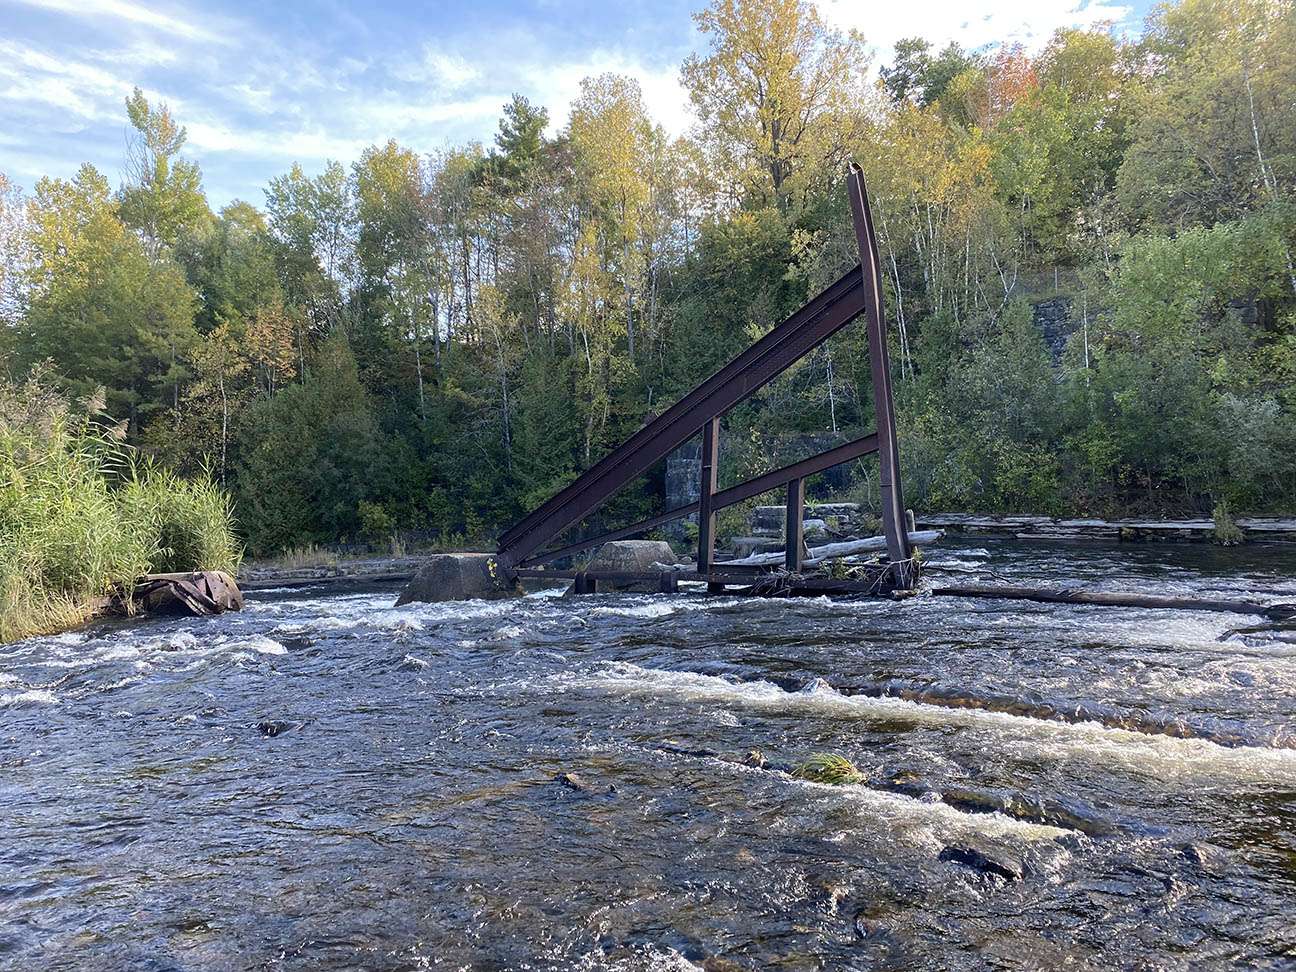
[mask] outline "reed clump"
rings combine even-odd
[[[113,589],[128,591],[142,573],[204,569],[236,571],[240,557],[229,499],[209,478],[186,482],[154,464],[142,462],[124,442],[124,430],[99,416],[100,400],[78,411],[52,388],[47,376],[39,372],[22,383],[0,382],[0,643],[72,627],[99,612]]]
[[[791,774],[794,778],[812,782],[833,785],[851,785],[866,782],[867,776],[851,760],[844,756],[832,753],[814,753],[794,768]]]

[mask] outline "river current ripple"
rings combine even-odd
[[[611,594],[566,600],[544,592],[516,602],[393,606],[394,590],[257,592],[241,615],[117,624],[0,647],[0,966],[18,969],[1105,969],[1292,968],[1296,951],[1296,632],[1252,630],[1260,619],[1216,614],[920,598],[903,603]],[[931,548],[928,558],[951,578],[1296,601],[1296,548],[1058,547],[968,541]],[[871,777],[858,787],[800,783],[781,770],[818,750],[845,753]],[[739,762],[753,748],[770,760],[763,770]],[[988,859],[1006,864],[1009,876],[969,864]]]

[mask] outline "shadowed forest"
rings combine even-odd
[[[186,156],[184,119],[138,92],[123,106],[132,141],[118,186],[94,167],[23,190],[0,177],[0,352],[12,389],[34,380],[110,420],[143,455],[186,476],[208,473],[232,493],[238,529],[254,553],[314,542],[381,540],[397,532],[483,541],[533,507],[856,262],[843,178],[850,159],[864,165],[882,249],[908,505],[930,510],[1104,514],[1289,511],[1296,507],[1296,15],[1292,0],[1186,0],[1157,9],[1138,38],[1083,30],[1059,33],[1037,55],[1012,47],[970,51],[907,39],[888,64],[871,63],[866,37],[829,31],[805,1],[716,0],[696,18],[707,46],[680,68],[698,120],[686,137],[671,138],[647,115],[636,81],[611,74],[587,79],[568,120],[518,96],[503,108],[495,143],[439,152],[388,142],[314,172],[294,166],[253,199],[211,211],[198,165]],[[851,327],[726,417],[721,481],[753,474],[873,428],[863,330]],[[660,506],[661,478],[648,478],[606,510],[607,524],[648,515]],[[853,498],[869,500],[876,466],[853,470]]]

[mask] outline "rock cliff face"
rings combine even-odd
[[[1032,313],[1033,323],[1040,331],[1055,363],[1060,360],[1068,338],[1074,329],[1071,313],[1071,298],[1059,296],[1034,303]]]

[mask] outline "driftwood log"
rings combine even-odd
[[[990,586],[970,585],[933,588],[932,594],[938,596],[1023,600],[1046,603],[1064,603],[1089,605],[1173,609],[1252,614],[1280,620],[1296,616],[1296,604],[1265,604],[1243,600],[1209,599],[1067,589],[1050,590],[1011,586]]]
[[[886,549],[886,539],[883,535],[869,538],[832,543],[809,549],[808,556],[803,562],[804,567],[812,567],[825,560],[858,554],[870,551]],[[754,554],[741,559],[723,561],[715,566],[761,566],[784,563],[785,555],[783,551]],[[915,545],[935,542],[943,536],[943,531],[937,530],[909,532],[909,543]]]

